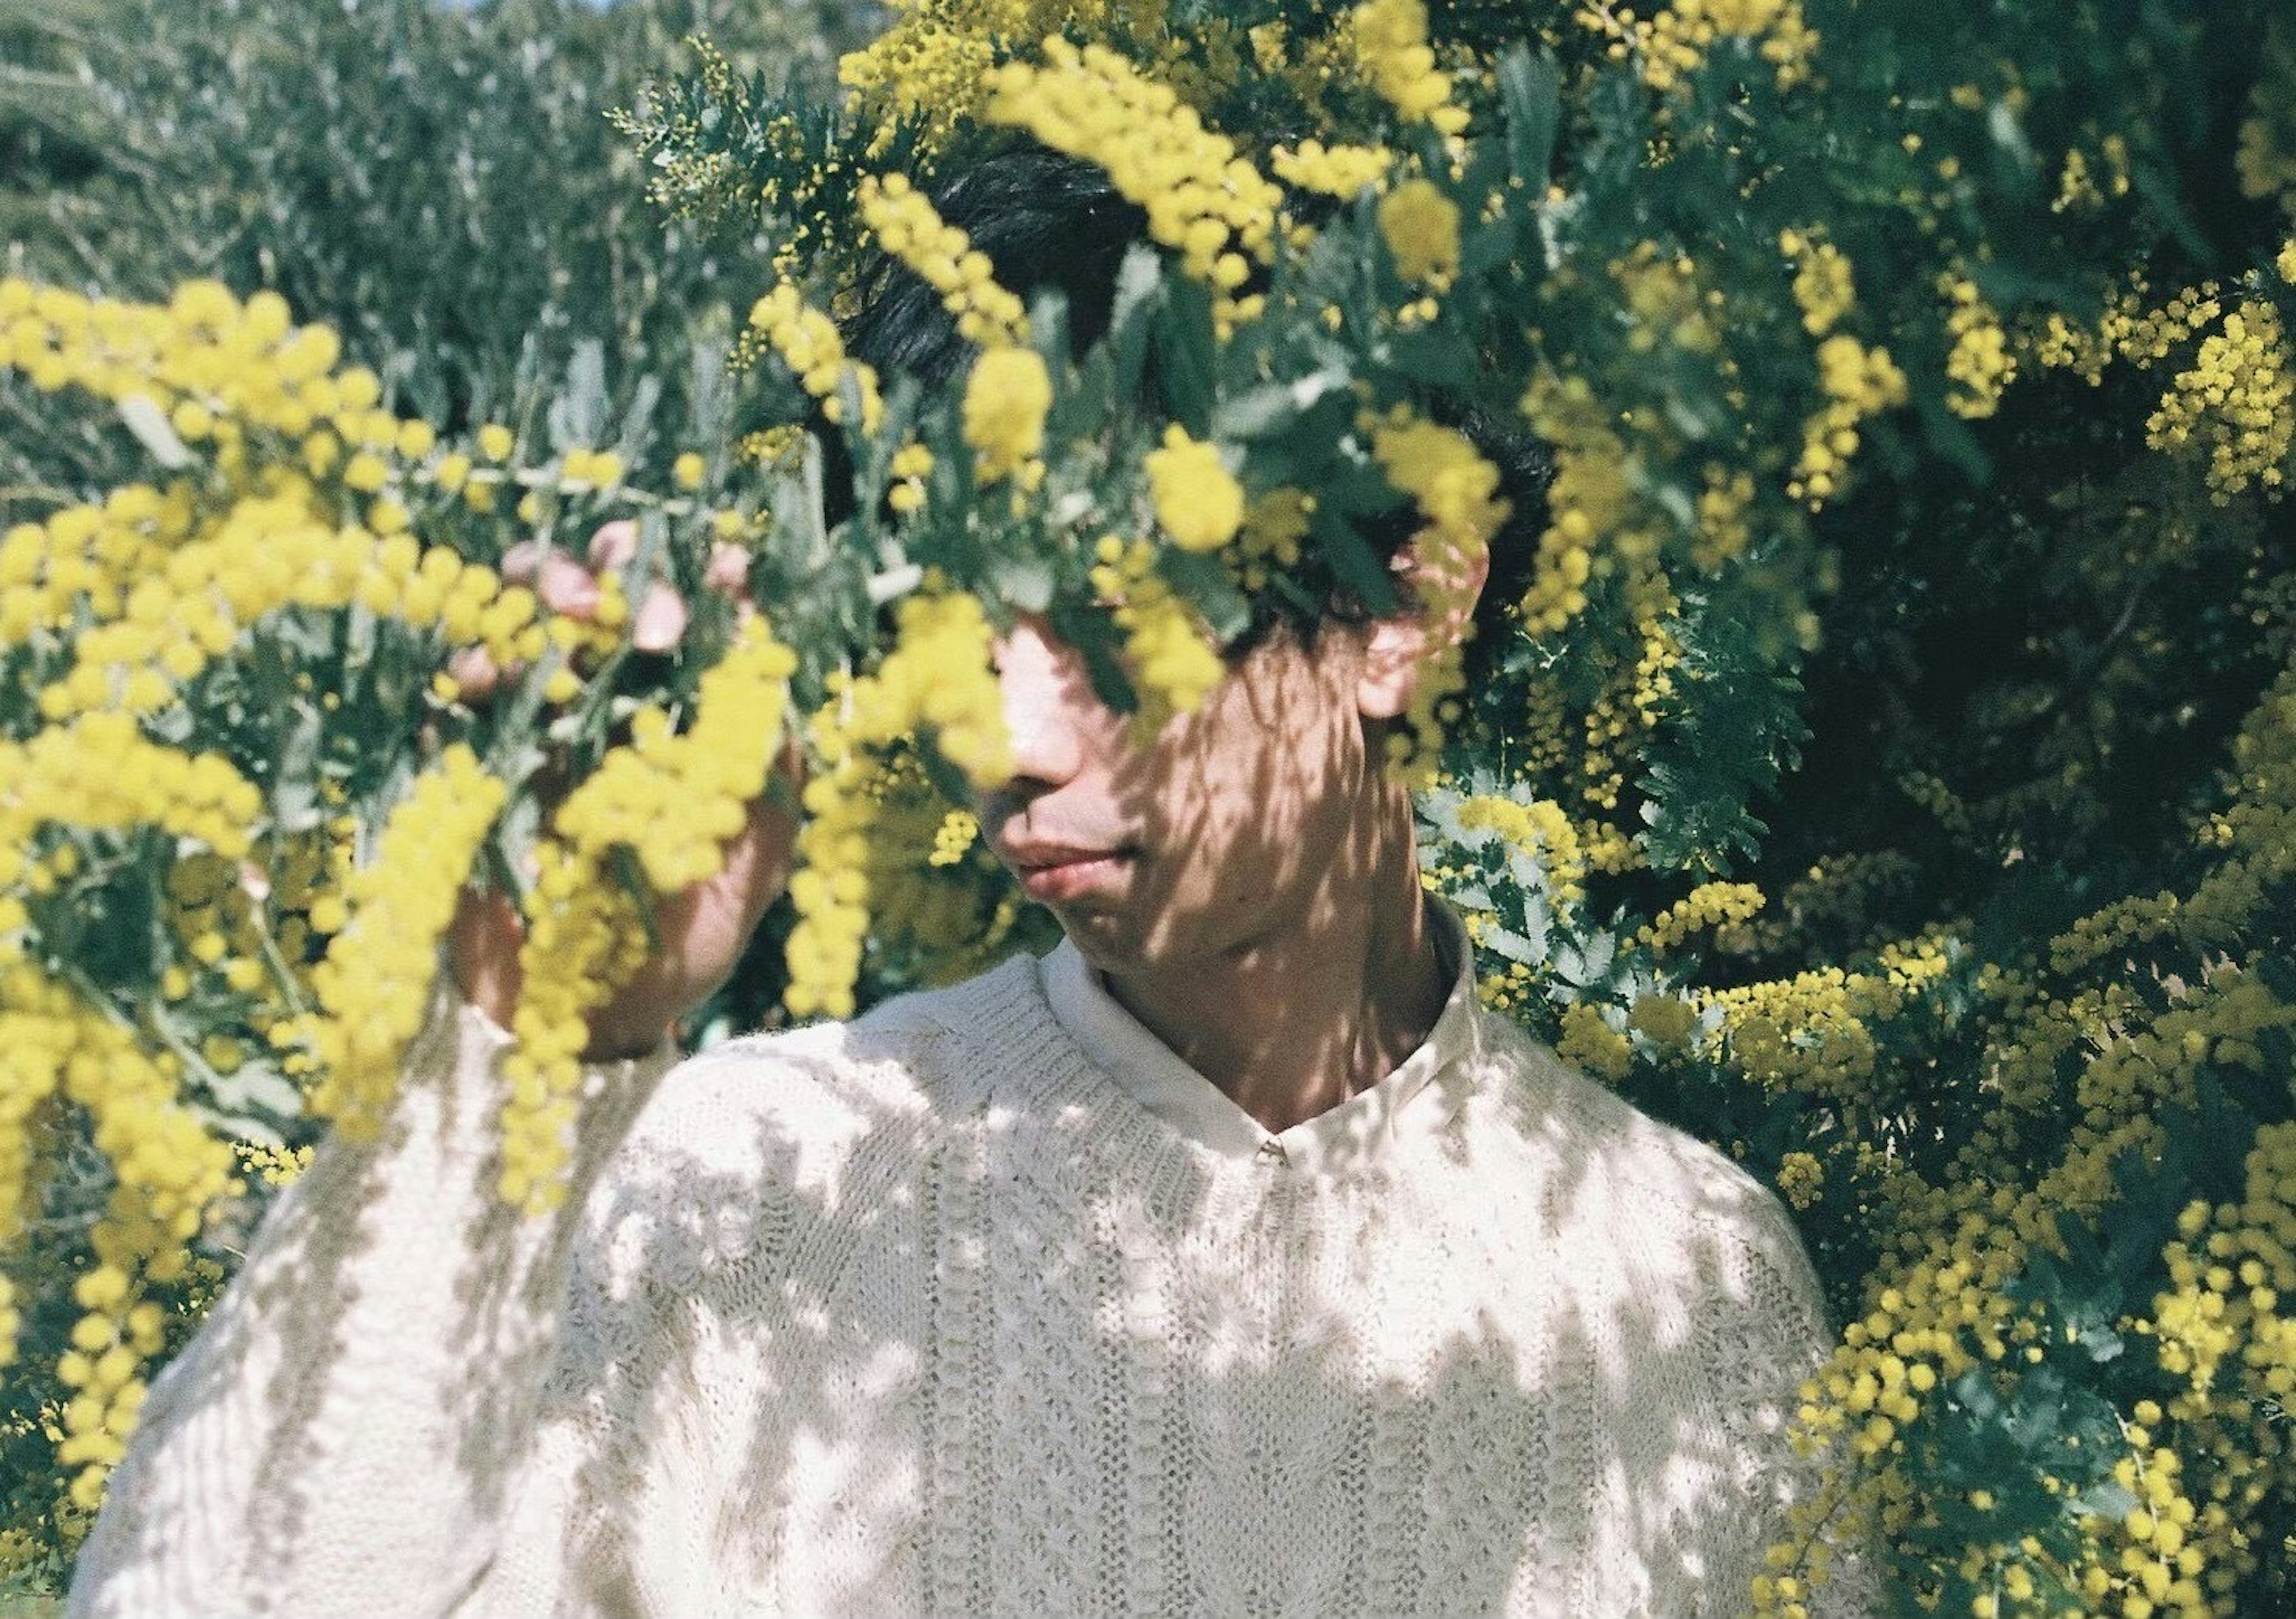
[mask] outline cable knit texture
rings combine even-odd
[[[487,1211],[490,1132],[482,1123],[502,1037],[473,1012],[443,1016],[422,1044],[397,1126],[373,1149],[333,1148],[272,1212],[257,1253],[201,1337],[155,1386],[141,1434],[80,1564],[72,1615],[885,1615],[912,1614],[1736,1615],[1805,1470],[1783,1439],[1797,1386],[1827,1346],[1814,1276],[1783,1209],[1723,1156],[1645,1117],[1496,1017],[1455,1002],[1410,1129],[1301,1165],[1182,1131],[1097,1064],[1046,1001],[1045,966],[1022,959],[955,989],[899,1000],[856,1024],[727,1043],[659,1080],[660,1062],[595,1076],[579,1219],[524,1223]],[[1854,1563],[1819,1611],[1863,1612],[1871,1598]]]

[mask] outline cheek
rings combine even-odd
[[[1203,712],[1175,725],[1157,744],[1156,842],[1203,882],[1234,904],[1283,889],[1318,871],[1339,853],[1362,775],[1365,742],[1355,714],[1294,689],[1290,701],[1270,702],[1262,692],[1227,691]]]

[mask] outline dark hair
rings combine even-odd
[[[1131,244],[1146,240],[1146,214],[1115,191],[1101,168],[1030,143],[1007,150],[966,166],[930,192],[937,210],[989,258],[999,283],[1028,298],[1049,287],[1063,295],[1072,348],[1080,354],[1105,333],[1122,260]],[[951,384],[972,352],[931,286],[896,258],[880,253],[868,261],[844,336],[852,353],[887,376],[906,372],[930,388]],[[1513,510],[1492,548],[1492,573],[1477,618],[1487,621],[1525,590],[1551,470],[1543,446],[1519,423],[1477,411],[1460,412],[1435,400],[1428,414],[1465,434],[1499,470],[1501,491]],[[1311,637],[1316,626],[1271,599],[1256,603],[1253,627],[1230,652],[1241,651],[1284,620]],[[1368,527],[1364,536],[1382,556],[1392,557],[1417,527],[1408,509]],[[1322,617],[1360,620],[1365,609],[1352,596],[1334,596]],[[1144,381],[1144,405],[1154,399],[1153,364]]]

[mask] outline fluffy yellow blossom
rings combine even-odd
[[[1561,1016],[1561,1034],[1554,1049],[1558,1056],[1588,1074],[1613,1083],[1624,1079],[1631,1069],[1634,1053],[1628,1037],[1612,1027],[1600,1005],[1582,1000],[1565,1008]]]
[[[972,596],[926,593],[906,598],[898,607],[896,643],[869,675],[833,680],[831,696],[808,725],[813,752],[824,763],[807,781],[802,798],[808,819],[800,832],[790,895],[799,919],[785,949],[790,978],[783,1003],[793,1016],[850,1016],[872,903],[870,843],[882,786],[871,761],[886,751],[925,736],[978,787],[994,786],[1013,768],[999,686],[990,660],[994,630]]]
[[[1702,66],[1718,42],[1730,37],[1753,42],[1759,56],[1773,65],[1778,87],[1787,89],[1807,78],[1819,37],[1808,28],[1799,0],[1673,0],[1671,6],[1645,11],[1583,4],[1576,14],[1579,23],[1609,38],[1613,59],[1631,59],[1643,79],[1655,91],[1670,91]]]
[[[1816,1204],[1823,1190],[1824,1177],[1824,1166],[1815,1156],[1805,1150],[1786,1153],[1781,1162],[1776,1180],[1779,1191],[1796,1210],[1806,1210]]]
[[[1464,135],[1469,120],[1467,112],[1450,100],[1450,80],[1439,68],[1429,41],[1427,10],[1421,0],[1367,0],[1349,14],[1360,68],[1376,92],[1407,122],[1425,121],[1444,135]]]
[[[1036,459],[1043,446],[1045,418],[1053,399],[1052,383],[1044,360],[1032,349],[1016,346],[986,350],[976,358],[968,378],[963,402],[963,435],[967,445],[975,452],[975,480],[985,485],[1012,478],[1023,487],[1033,487],[1042,470]]]
[[[1216,551],[1234,539],[1244,521],[1245,504],[1242,488],[1224,466],[1217,445],[1193,439],[1177,422],[1167,427],[1160,447],[1148,453],[1143,462],[1159,524],[1182,550],[1198,552]]]
[[[1803,446],[1787,488],[1790,496],[1816,509],[1836,494],[1862,442],[1857,425],[1868,417],[1905,404],[1911,394],[1906,380],[1883,348],[1868,348],[1849,334],[1837,331],[1821,343],[1816,353],[1819,380],[1826,402],[1805,421]]]
[[[1702,885],[1663,912],[1641,931],[1640,939],[1655,952],[1665,952],[1679,945],[1696,932],[1744,921],[1757,912],[1766,901],[1759,888],[1752,884],[1715,882]]]
[[[1026,341],[1028,325],[1019,296],[997,283],[988,256],[973,249],[963,229],[943,221],[929,199],[902,174],[864,177],[857,200],[863,221],[885,253],[901,261],[936,290],[964,339],[987,348]]]
[[[1779,240],[1780,253],[1796,267],[1792,290],[1807,331],[1814,337],[1823,337],[1856,307],[1854,273],[1849,259],[1815,227],[1782,231]]]
[[[1196,615],[1156,570],[1157,548],[1149,543],[1103,537],[1090,578],[1102,601],[1111,607],[1115,622],[1125,633],[1126,658],[1143,699],[1137,718],[1143,729],[1152,734],[1174,715],[1193,712],[1227,672],[1217,646]]]
[[[1258,312],[1259,298],[1241,294],[1255,263],[1272,257],[1275,216],[1283,196],[1225,136],[1209,129],[1168,85],[1149,78],[1125,58],[1102,45],[1077,46],[1056,36],[1044,41],[1042,63],[1011,61],[994,73],[984,117],[992,123],[1024,128],[1046,145],[1104,168],[1115,190],[1144,210],[1151,239],[1178,252],[1186,273],[1215,290],[1217,315],[1224,330]]]
[[[1428,179],[1415,178],[1400,184],[1379,201],[1377,215],[1380,229],[1392,253],[1398,275],[1407,283],[1424,284],[1439,291],[1447,290],[1458,269],[1460,250],[1460,215],[1456,205]]]
[[[873,434],[882,412],[875,370],[864,363],[849,361],[837,326],[827,315],[807,306],[797,288],[784,280],[753,306],[737,358],[746,361],[755,356],[754,342],[761,340],[777,355],[808,393],[819,402],[823,415],[833,424],[844,421],[843,391],[849,380],[860,398],[860,429]]]
[[[1396,162],[1395,153],[1383,147],[1369,145],[1327,144],[1310,137],[1293,148],[1278,144],[1270,154],[1270,167],[1278,177],[1293,187],[1346,200],[1382,183]]]
[[[1955,341],[1947,364],[1947,374],[1955,386],[1948,397],[1948,407],[1965,418],[1980,419],[1997,413],[2004,388],[2017,377],[2016,361],[1997,315],[1968,278],[1948,274],[1941,278],[1940,290],[1948,300],[1948,331]]]
[[[1511,846],[1529,854],[1542,871],[1548,893],[1560,907],[1567,908],[1583,899],[1587,865],[1577,828],[1562,806],[1550,799],[1524,802],[1493,795],[1478,795],[1462,799],[1456,811],[1461,826],[1471,830],[1487,828],[1499,833]]]
[[[405,1048],[419,1028],[436,974],[436,953],[479,848],[507,795],[502,781],[488,773],[468,748],[458,743],[445,751],[392,813],[370,863],[354,874],[344,895],[350,920],[332,940],[313,982],[324,1019],[312,1026],[310,1043],[324,1075],[309,1097],[314,1111],[331,1116],[348,1133],[364,1136],[376,1127],[397,1085]]]
[[[2296,428],[2296,380],[2280,315],[2275,306],[2260,298],[2249,300],[2224,315],[2220,329],[2202,340],[2193,368],[2179,373],[2147,424],[2147,442],[2158,451],[2206,453],[2206,484],[2212,500],[2222,505],[2256,483],[2276,493],[2284,486]]]

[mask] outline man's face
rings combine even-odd
[[[1384,787],[1367,748],[1363,698],[1364,636],[1346,626],[1329,626],[1312,650],[1280,632],[1243,657],[1195,712],[1172,719],[1152,740],[1136,741],[1130,719],[1110,709],[1094,694],[1083,659],[1040,619],[1024,618],[997,644],[996,659],[1016,771],[980,808],[990,844],[1032,897],[1049,906],[1095,966],[1119,973],[1208,960],[1335,920],[1348,894],[1361,891],[1370,809]]]

